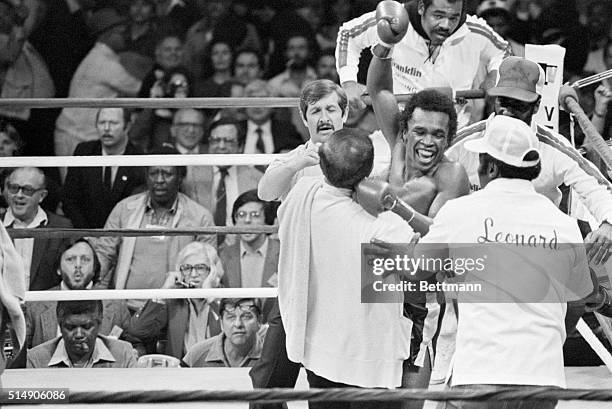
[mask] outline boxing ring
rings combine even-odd
[[[63,369],[7,369],[0,378],[3,388],[68,388],[70,403],[54,404],[53,407],[99,407],[108,408],[149,407],[154,403],[174,408],[208,407],[247,408],[248,401],[273,400],[289,400],[289,408],[305,408],[308,397],[315,400],[333,396],[334,400],[393,399],[431,399],[424,407],[435,408],[435,402],[461,397],[465,399],[512,399],[532,397],[561,399],[558,408],[606,408],[612,406],[612,376],[605,366],[566,368],[568,390],[544,388],[528,395],[516,388],[495,392],[485,391],[460,392],[444,390],[444,385],[431,386],[428,390],[335,389],[309,390],[303,369],[295,389],[253,390],[247,368],[197,368]],[[198,155],[132,155],[88,157],[12,157],[0,158],[1,167],[19,167],[23,166],[54,167],[146,166],[150,165],[177,166],[266,165],[279,155],[256,154],[221,155],[202,154]],[[128,98],[122,99],[0,99],[0,106],[19,106],[31,108],[82,107],[165,108],[194,108],[297,107],[299,102],[298,98],[197,98],[175,99]],[[276,288],[224,288],[220,289],[184,289],[52,291],[34,291],[26,293],[26,301],[157,298],[250,297],[265,298],[276,297]],[[8,230],[12,238],[85,236],[89,237],[110,236],[180,235],[260,232],[273,233],[277,231],[275,226],[252,227],[238,227],[230,226],[175,230],[155,229],[28,229]],[[460,95],[465,98],[480,97],[481,93]],[[26,404],[22,407],[40,406]]]

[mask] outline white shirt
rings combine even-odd
[[[231,214],[234,202],[239,195],[238,180],[237,167],[232,166],[228,168],[228,173],[225,178],[226,198],[226,226],[232,226]],[[216,205],[217,199],[216,194],[220,179],[220,173],[218,167],[215,165],[213,172],[213,187],[212,193],[215,204],[213,211],[216,209]]]
[[[484,63],[487,72],[497,70],[503,58],[509,55],[509,45],[487,25],[484,20],[468,14],[466,21],[449,37],[442,44],[437,58],[432,62],[427,44],[410,23],[407,33],[394,48],[392,73],[395,93],[413,93],[428,87],[450,87],[454,90],[470,90],[480,67]],[[361,50],[379,43],[376,27],[375,10],[345,23],[341,26],[337,38],[336,53],[337,69],[341,83],[357,80],[358,64]],[[457,105],[459,128],[466,126],[469,120],[472,104]]]
[[[117,174],[118,168],[118,166],[112,166],[111,169],[111,186],[113,186]],[[109,156],[109,155],[104,148],[103,146],[102,148],[102,156]],[[102,167],[102,174],[103,180],[102,178],[102,183],[104,183],[104,177],[105,167]],[[122,151],[120,155],[121,155],[125,154]]]
[[[240,252],[241,274],[241,279],[242,287],[247,288],[257,288],[262,286],[263,270],[268,247],[268,238],[265,238],[264,242],[259,248],[254,251],[249,250],[241,240],[240,243]]]
[[[244,149],[244,154],[249,154],[264,153],[269,154],[274,153],[275,149],[271,128],[271,120],[269,120],[263,124],[259,125],[248,119],[247,124],[247,131]],[[256,147],[258,139],[257,131],[258,127],[262,132],[262,139],[264,146],[265,152],[259,152]]]
[[[473,246],[474,250],[485,248],[485,255],[493,250],[507,249],[502,262],[499,257],[489,257],[484,261],[485,271],[474,275],[482,278],[485,283],[500,283],[492,278],[503,278],[504,287],[485,285],[483,292],[464,296],[471,297],[473,302],[463,302],[460,295],[455,357],[452,368],[452,385],[480,384],[551,385],[565,387],[563,352],[562,348],[565,338],[566,295],[570,293],[556,284],[562,282],[567,283],[576,299],[588,295],[593,288],[587,266],[584,246],[573,246],[567,251],[541,248],[535,254],[532,247],[513,244],[505,246]],[[482,243],[482,237],[505,240],[506,234],[552,238],[556,237],[560,247],[567,243],[582,243],[582,237],[575,220],[564,214],[546,197],[537,193],[529,181],[514,179],[494,179],[483,189],[470,195],[448,201],[435,217],[428,234],[421,239],[420,243]],[[479,302],[492,296],[491,289],[515,290],[514,285],[518,285],[519,290],[513,293],[521,297],[535,289],[545,295],[545,302],[533,303],[539,293],[533,299],[523,299],[521,303]],[[459,246],[450,246],[451,258],[459,252]],[[534,254],[547,256],[534,258]],[[423,253],[417,251],[414,258]]]
[[[563,183],[574,189],[588,209],[600,223],[606,221],[612,222],[612,195],[603,184],[598,183],[597,179],[587,173],[571,158],[557,149],[540,141],[538,148],[541,153],[542,169],[540,174],[533,182],[536,192],[543,194],[558,206],[561,200],[561,192],[558,187]],[[480,183],[478,175],[479,155],[464,148],[465,141],[482,137],[484,132],[480,130],[483,122],[479,122],[462,131],[469,132],[472,128],[476,130],[473,134],[466,137],[461,141],[452,145],[445,153],[448,158],[462,164],[468,175],[472,191],[480,189]],[[565,146],[569,146],[569,142],[562,136],[548,130],[550,136]],[[595,167],[591,166],[594,172],[600,173]]]
[[[15,239],[14,244],[15,248],[23,260],[25,273],[26,274],[25,278],[26,290],[29,289],[31,270],[30,272],[33,252],[34,238],[25,238],[21,239]],[[17,229],[28,228],[36,228],[48,221],[46,212],[39,206],[37,213],[31,223],[26,225],[19,220],[15,218],[10,207],[8,209],[4,219],[4,226],[6,227],[12,225],[12,227]]]

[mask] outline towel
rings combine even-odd
[[[19,351],[25,344],[26,328],[24,315],[20,304],[25,300],[25,271],[22,259],[15,249],[10,237],[2,224],[0,222],[0,245],[1,257],[0,298],[0,302],[7,311],[17,338],[18,344],[14,350]]]
[[[278,277],[278,297],[281,316],[286,334],[286,346],[288,358],[294,362],[302,362],[304,355],[307,315],[308,294],[311,252],[311,215],[312,205],[317,192],[323,185],[322,177],[302,177],[292,189],[286,198],[278,209],[280,249]]]

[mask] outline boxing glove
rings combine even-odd
[[[360,205],[369,213],[374,216],[378,216],[378,214],[386,210],[383,202],[383,198],[393,193],[388,183],[381,180],[369,178],[366,178],[358,184],[355,189],[355,198]]]
[[[384,0],[379,3],[376,9],[376,14],[377,30],[379,38],[384,45],[392,45],[398,43],[403,38],[407,31],[409,24],[409,19],[407,11],[402,4],[392,0]]]

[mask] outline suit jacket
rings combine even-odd
[[[26,302],[26,344],[27,348],[32,348],[57,337],[58,335],[58,324],[56,312],[57,302],[53,301],[47,301],[43,302]],[[115,325],[124,330],[129,326],[130,318],[130,314],[123,300],[103,300],[103,319],[99,330],[100,334],[107,335],[111,332]],[[51,290],[59,290],[58,286]]]
[[[111,288],[124,289],[130,269],[136,243],[136,237],[112,237],[108,236],[97,239],[94,246],[100,259],[101,267],[100,281],[99,286],[103,288]],[[148,192],[144,192],[129,197],[118,203],[112,211],[104,227],[108,229],[124,228],[133,229],[139,228],[144,216],[146,204],[148,199]],[[209,211],[192,200],[182,193],[178,193],[178,204],[171,228],[184,228],[207,227],[214,225],[213,220]],[[206,242],[216,248],[216,235],[171,236],[167,240],[170,267],[176,264],[176,257],[181,249],[190,242],[196,240]]]
[[[75,228],[102,228],[114,206],[120,201],[134,193],[136,188],[145,184],[144,171],[141,167],[119,167],[110,193],[103,186],[103,167],[70,167],[68,171],[64,187],[63,204],[64,213],[72,220]],[[102,155],[102,146],[100,140],[79,143],[74,152],[74,156],[91,156]],[[125,155],[143,154],[128,141],[125,151]]]
[[[272,136],[274,147],[274,153],[280,153],[292,150],[305,142],[292,123],[283,119],[279,119],[274,116],[270,117],[270,129]],[[248,130],[248,121],[243,121],[242,125],[245,130]]]
[[[54,269],[55,263],[58,257],[64,242],[68,242],[68,238],[35,238],[34,240],[30,272],[29,290],[34,291],[45,290],[57,285],[61,280],[61,278]],[[70,221],[64,217],[60,216],[46,210],[48,220],[46,224],[38,226],[37,228],[69,228],[73,227]],[[4,220],[4,214],[0,217]]]
[[[216,209],[216,203],[215,192],[213,192],[213,184],[214,168],[211,166],[189,166],[187,176],[182,182],[181,191],[194,200],[212,212]],[[251,166],[237,166],[238,194],[242,194],[246,191],[257,188],[259,181],[263,175],[261,171]]]
[[[219,254],[224,268],[224,275],[221,282],[224,287],[235,288],[242,288],[240,254],[240,243],[238,240],[235,244],[222,247]],[[275,287],[269,281],[278,271],[278,263],[280,251],[280,244],[278,240],[268,238],[268,247],[263,267],[263,273],[261,287]],[[262,311],[263,322],[267,322],[274,300],[269,298],[263,300]]]
[[[167,340],[165,354],[181,359],[185,356],[184,345],[184,339],[189,323],[189,311],[188,300],[184,299],[168,299],[166,303],[168,315]],[[221,333],[221,327],[219,311],[219,307],[217,301],[210,304],[207,324],[212,337]]]

